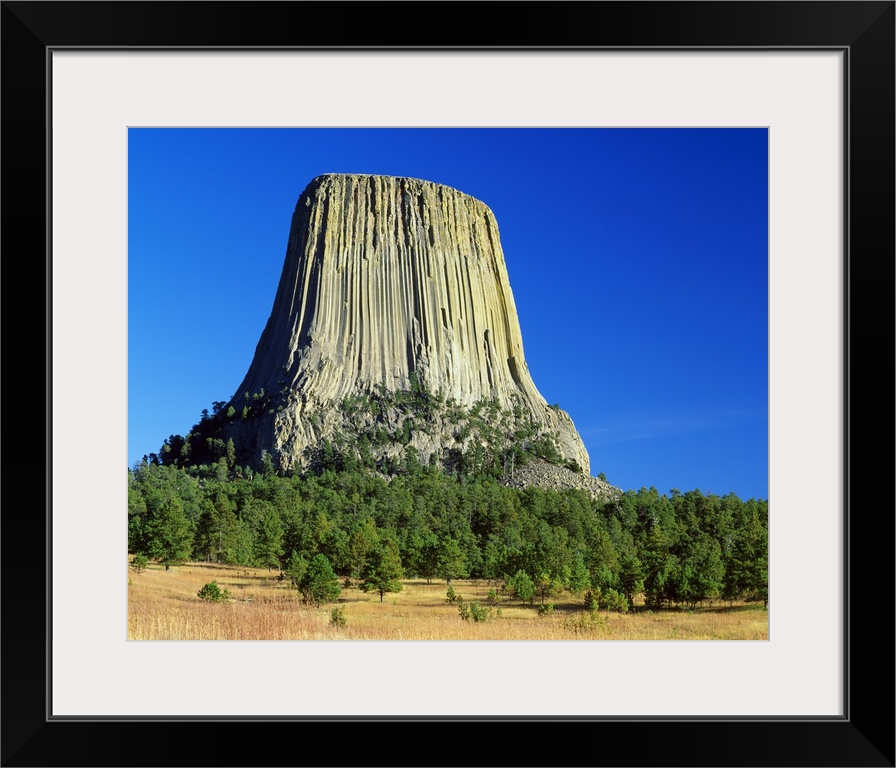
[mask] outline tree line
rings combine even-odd
[[[379,594],[399,587],[401,577],[446,580],[470,578],[501,582],[531,599],[565,590],[626,609],[641,594],[648,607],[693,606],[706,600],[768,600],[768,501],[673,490],[666,495],[647,487],[608,499],[593,500],[584,491],[504,488],[493,476],[461,476],[407,461],[389,478],[354,465],[338,470],[327,460],[303,475],[279,475],[270,466],[259,472],[231,466],[223,458],[213,465],[188,467],[145,461],[128,470],[128,549],[167,567],[192,560],[276,569],[299,585],[313,563],[312,575],[329,572],[360,581]]]

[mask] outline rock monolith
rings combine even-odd
[[[227,410],[233,416],[226,429],[240,456],[258,464],[266,452],[281,469],[302,467],[322,444],[360,444],[369,458],[398,460],[413,446],[420,462],[445,463],[464,455],[507,449],[513,445],[555,447],[560,460],[589,473],[589,456],[568,414],[545,401],[532,380],[524,358],[521,332],[495,218],[485,203],[449,187],[424,180],[376,175],[326,174],[313,179],[299,197],[292,221],[284,264],[272,311],[247,374]]]

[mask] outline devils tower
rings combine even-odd
[[[494,214],[483,202],[450,187],[418,179],[374,175],[328,174],[314,178],[300,195],[292,220],[283,269],[273,306],[247,374],[227,408],[228,419],[221,435],[233,439],[238,457],[256,464],[268,454],[280,469],[302,468],[322,445],[359,447],[369,462],[397,461],[413,447],[420,461],[445,465],[472,456],[481,461],[520,448],[589,472],[589,456],[569,416],[540,395],[525,363],[521,332]]]

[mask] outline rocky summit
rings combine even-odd
[[[413,449],[420,462],[441,463],[521,447],[589,474],[589,456],[568,414],[546,402],[534,385],[524,358],[522,337],[495,217],[486,204],[450,187],[423,180],[375,175],[327,174],[314,178],[300,195],[292,220],[284,264],[272,311],[244,380],[229,404],[225,436],[233,439],[238,456],[257,464],[268,454],[279,469],[301,468],[322,445],[352,444],[374,459],[397,461]]]

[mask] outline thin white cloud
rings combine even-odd
[[[742,423],[767,420],[767,414],[759,409],[712,408],[688,410],[675,413],[615,415],[612,421],[599,426],[585,425],[578,427],[580,433],[591,445],[603,445],[704,431],[730,428]]]

